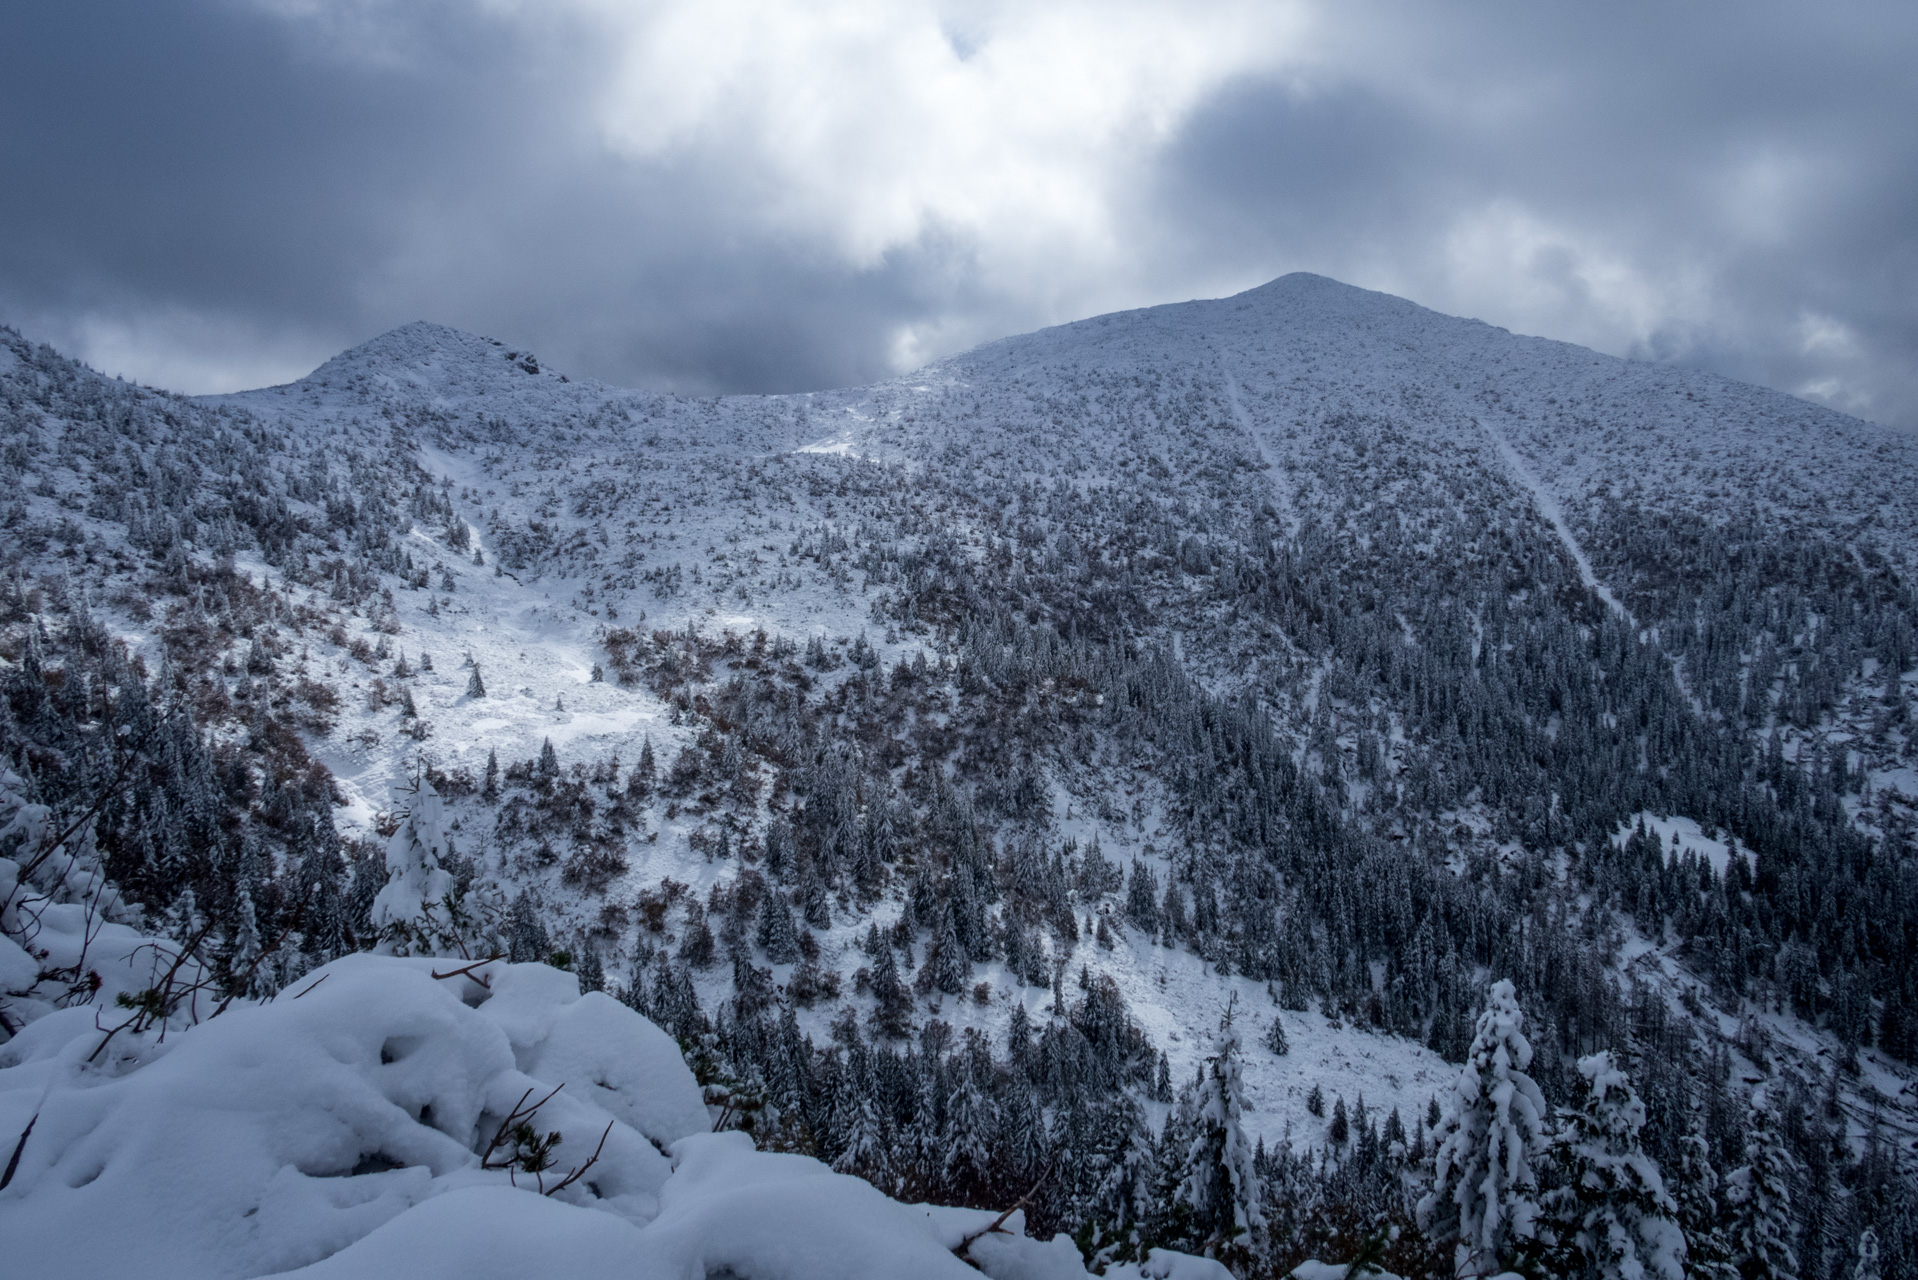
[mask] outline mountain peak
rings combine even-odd
[[[524,383],[530,377],[558,381],[561,375],[543,369],[533,352],[449,326],[415,320],[385,332],[330,359],[299,382],[302,387],[356,386],[371,382],[395,389],[421,390],[443,395],[467,395]]]

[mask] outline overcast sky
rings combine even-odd
[[[284,381],[388,327],[423,317],[535,349],[550,366],[631,384],[702,391],[794,390],[864,382],[988,339],[1104,311],[1232,292],[1306,269],[1526,332],[1720,370],[1907,427],[1918,417],[1918,4],[1890,3],[1268,2],[719,0],[81,0],[8,6],[0,37],[0,319],[111,372],[194,393]]]

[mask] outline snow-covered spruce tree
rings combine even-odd
[[[1538,1213],[1535,1162],[1545,1144],[1545,1102],[1536,1084],[1526,1073],[1533,1057],[1511,981],[1501,980],[1493,985],[1455,1088],[1451,1107],[1438,1126],[1431,1185],[1417,1207],[1420,1227],[1439,1238],[1456,1237],[1455,1266],[1460,1275],[1490,1275],[1520,1245],[1535,1240]]]
[[[370,915],[379,938],[376,951],[388,955],[441,954],[460,949],[451,901],[452,877],[443,865],[450,852],[442,828],[444,803],[428,779],[421,778],[406,816],[387,844],[385,854],[387,881],[374,900]]]
[[[1544,1214],[1554,1229],[1558,1274],[1606,1280],[1685,1280],[1686,1241],[1676,1222],[1678,1207],[1667,1192],[1661,1172],[1642,1147],[1639,1134],[1645,1122],[1645,1106],[1608,1050],[1579,1059],[1578,1069],[1590,1084],[1590,1094],[1581,1108],[1566,1113],[1552,1146],[1565,1182],[1544,1196]]]
[[[755,939],[771,964],[796,963],[801,957],[801,946],[789,903],[784,894],[776,889],[763,894]]]
[[[656,762],[649,734],[643,740],[639,757],[628,777],[626,793],[631,802],[643,805],[651,799],[656,782]]]
[[[583,936],[578,942],[575,949],[578,959],[576,968],[581,994],[605,990],[605,979],[603,963],[596,948]]]
[[[479,665],[475,662],[472,667],[466,694],[467,698],[478,699],[483,699],[488,695],[481,676]]]
[[[1263,1041],[1266,1048],[1276,1055],[1283,1056],[1289,1054],[1289,1043],[1284,1028],[1282,1018],[1275,1014]]]
[[[971,964],[958,940],[950,898],[941,897],[936,908],[926,957],[915,983],[916,989],[922,994],[935,990],[950,995],[960,994],[971,975]]]
[[[1692,1126],[1680,1140],[1680,1165],[1673,1192],[1678,1209],[1678,1223],[1685,1236],[1687,1248],[1686,1274],[1694,1280],[1730,1280],[1737,1275],[1727,1260],[1729,1251],[1719,1201],[1720,1179],[1712,1162],[1710,1143],[1704,1129],[1703,1115],[1695,1113]]]
[[[1248,1256],[1253,1234],[1264,1227],[1260,1179],[1254,1161],[1254,1145],[1244,1131],[1242,1120],[1245,1109],[1241,1044],[1235,1022],[1236,994],[1228,1004],[1204,1072],[1197,1085],[1192,1104],[1193,1129],[1186,1152],[1186,1172],[1177,1194],[1183,1203],[1190,1206],[1194,1233],[1207,1256],[1241,1258]]]
[[[1854,1269],[1853,1280],[1881,1280],[1880,1245],[1876,1232],[1868,1226],[1862,1232],[1857,1244],[1857,1261]]]
[[[1798,1163],[1785,1146],[1771,1102],[1762,1085],[1754,1092],[1749,1113],[1744,1165],[1727,1175],[1724,1199],[1728,1211],[1730,1262],[1745,1280],[1796,1280],[1797,1259],[1789,1241],[1793,1229],[1790,1187]]]

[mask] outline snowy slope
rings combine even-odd
[[[915,507],[975,551],[1019,524],[1020,510],[962,505],[995,485],[1067,485],[1085,493],[1163,490],[1159,504],[1326,512],[1355,492],[1436,524],[1461,508],[1433,492],[1531,524],[1563,545],[1585,583],[1614,608],[1627,608],[1604,576],[1616,567],[1588,551],[1597,506],[1622,493],[1649,510],[1745,511],[1869,541],[1908,567],[1918,546],[1918,488],[1891,479],[1918,473],[1918,442],[1800,401],[1690,371],[1621,360],[1447,316],[1318,277],[1297,274],[1234,297],[1097,318],[989,345],[877,387],[816,395],[685,400],[562,380],[527,354],[436,326],[410,325],[336,358],[296,385],[229,398],[305,431],[356,432],[378,416],[416,423],[424,469],[447,481],[489,564],[501,562],[500,534],[535,523],[551,528],[546,554],[500,578],[442,554],[460,588],[450,596],[399,596],[396,649],[432,653],[440,673],[414,686],[431,739],[372,738],[393,713],[344,716],[325,757],[347,787],[359,821],[386,807],[414,758],[479,771],[487,751],[522,759],[549,737],[569,762],[615,754],[630,764],[645,736],[664,760],[692,738],[649,692],[591,681],[595,628],[612,623],[848,639],[865,630],[888,662],[923,646],[911,632],[886,637],[871,610],[875,575],[830,566],[806,548],[871,518],[874,486],[919,482],[933,495]],[[1184,1075],[1222,997],[1203,967],[1179,985],[1180,956],[1158,959],[1134,946],[1110,959],[1136,1011]],[[1439,1066],[1416,1050],[1384,1072],[1333,1065],[1377,1050],[1346,1048],[1349,1032],[1315,1049],[1337,1091],[1417,1111]],[[723,871],[685,846],[691,827],[667,820],[658,839],[639,848],[623,893],[671,876],[704,892]],[[1249,1073],[1267,1137],[1307,1127],[1297,1061],[1259,1060]],[[1152,842],[1137,826],[1088,824],[1122,862]],[[1272,659],[1217,637],[1231,683]],[[487,677],[488,699],[465,698],[467,654]],[[668,592],[643,577],[663,569],[702,577]],[[861,931],[857,920],[831,938],[843,946]]]

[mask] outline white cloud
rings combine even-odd
[[[143,309],[88,310],[71,315],[45,314],[28,317],[22,328],[34,337],[110,376],[186,394],[215,394],[293,381],[305,375],[332,354],[323,341],[291,332],[264,332],[254,320],[175,307],[161,306]]]
[[[751,171],[767,220],[782,230],[818,240],[862,268],[931,232],[978,244],[986,273],[1008,277],[1040,266],[1109,264],[1125,251],[1113,214],[1141,184],[1143,167],[1203,99],[1234,76],[1279,71],[1302,54],[1308,23],[1300,4],[1056,2],[974,7],[878,0],[821,0],[790,5],[723,0],[642,8],[599,0],[574,0],[594,12],[621,55],[599,98],[600,123],[610,146],[646,160],[693,148],[722,148]]]

